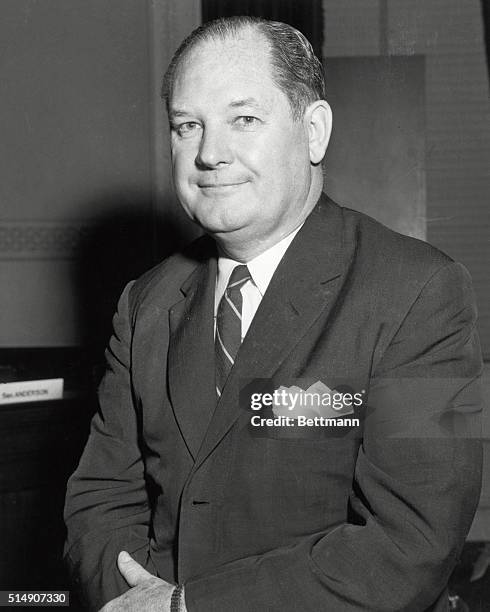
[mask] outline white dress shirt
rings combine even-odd
[[[241,288],[242,300],[242,311],[241,336],[243,341],[273,275],[283,256],[302,225],[286,237],[253,259],[246,263],[252,279],[247,281]],[[228,284],[233,269],[242,263],[221,255],[218,260],[218,269],[215,293],[215,330],[216,328],[216,315],[219,303]]]

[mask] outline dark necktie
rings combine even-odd
[[[242,286],[251,278],[247,265],[237,265],[231,275],[226,289],[220,301],[217,312],[215,345],[216,363],[216,390],[219,398],[233,365],[241,343],[242,296],[241,291]]]

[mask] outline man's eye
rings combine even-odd
[[[189,137],[196,133],[200,126],[197,122],[189,121],[191,122],[186,122],[178,125],[174,128],[180,137]]]
[[[240,116],[235,119],[235,125],[236,123],[239,127],[246,128],[253,128],[258,126],[258,125],[261,121],[257,117],[251,116]]]

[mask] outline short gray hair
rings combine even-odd
[[[175,53],[164,76],[162,94],[168,109],[176,74],[185,56],[200,43],[212,39],[224,39],[235,36],[242,30],[250,28],[262,34],[270,47],[270,57],[274,82],[288,98],[293,118],[300,121],[310,103],[320,99],[325,99],[325,83],[322,63],[316,56],[308,39],[299,31],[288,24],[248,16],[226,17],[207,22],[196,29],[183,41]]]

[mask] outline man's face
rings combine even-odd
[[[288,233],[301,221],[311,182],[308,135],[304,121],[294,122],[287,97],[273,82],[267,44],[261,36],[251,31],[243,31],[234,38],[206,41],[190,52],[178,71],[169,105],[173,170],[176,191],[180,201],[189,216],[211,234],[231,240],[258,242],[273,235],[279,238]]]

